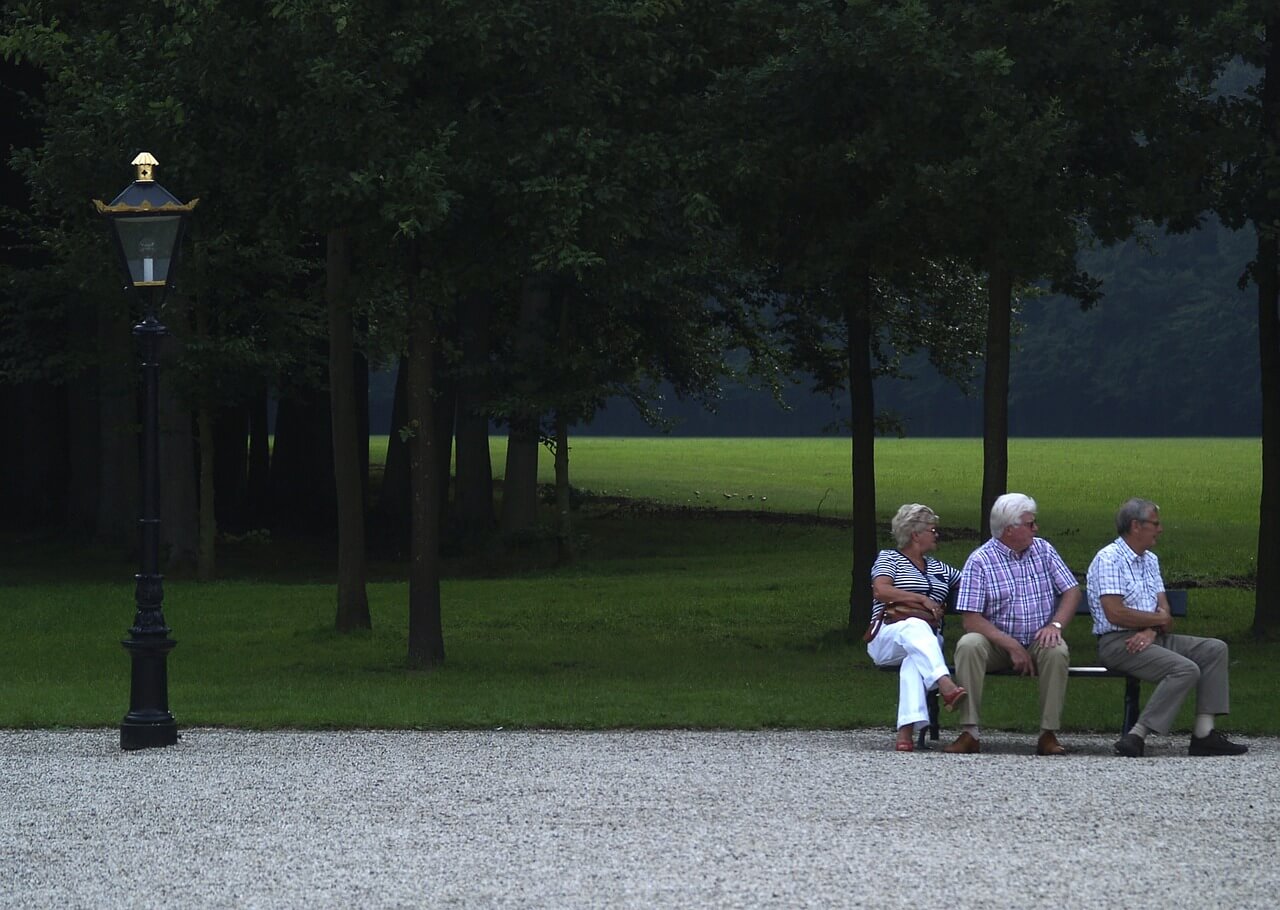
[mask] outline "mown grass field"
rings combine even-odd
[[[373,632],[340,637],[333,632],[333,542],[249,541],[223,547],[224,581],[202,585],[177,572],[166,579],[165,614],[179,643],[169,660],[171,705],[180,724],[322,727],[885,727],[893,722],[897,677],[872,668],[861,646],[845,640],[850,579],[849,532],[839,524],[765,521],[698,510],[649,512],[621,507],[612,499],[589,500],[575,516],[580,558],[569,567],[555,568],[535,549],[504,558],[447,563],[443,593],[447,664],[431,674],[405,670],[407,611],[402,564],[375,558],[370,586]],[[1043,529],[1081,574],[1094,550],[1112,537],[1110,515],[1123,497],[1137,492],[1162,503],[1166,528],[1160,551],[1169,581],[1237,584],[1252,573],[1259,445],[1243,440],[1018,440],[1011,447],[1013,485],[1038,498]],[[0,726],[116,725],[127,707],[128,659],[118,643],[133,616],[132,562],[126,558],[29,539],[9,539],[0,556],[0,665],[5,668]],[[580,489],[691,506],[841,517],[849,511],[847,440],[712,440],[579,438],[571,450],[572,483]],[[945,528],[975,527],[982,450],[978,441],[887,440],[878,445],[880,513],[885,520],[902,500],[924,501],[942,513]],[[1185,631],[1226,637],[1233,647],[1233,730],[1258,733],[1280,731],[1270,693],[1277,646],[1248,641],[1253,591],[1217,585],[1194,590]],[[1120,683],[1076,680],[1069,693],[1066,722],[1071,728],[1111,730],[1119,724]],[[1017,679],[991,683],[983,722],[991,726],[1027,729],[1035,722],[1035,687]],[[977,541],[959,532],[943,542],[941,556],[958,564]],[[1083,618],[1068,629],[1072,648],[1092,660],[1092,637]],[[495,469],[501,474],[502,441],[494,439]]]

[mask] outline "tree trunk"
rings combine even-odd
[[[60,528],[67,517],[67,416],[64,390],[42,379],[9,386],[0,383],[0,424],[6,431],[0,444],[0,502],[5,506],[0,511],[0,524],[30,530],[32,526]]]
[[[401,434],[407,424],[407,359],[401,356],[398,364],[386,458],[378,501],[375,511],[378,522],[398,530],[407,528],[410,523],[410,490],[409,443]]]
[[[563,408],[558,408],[555,415],[555,438],[554,461],[556,516],[557,564],[564,565],[573,560],[569,471],[569,421]],[[557,336],[559,360],[562,365],[568,366],[571,346],[569,312],[569,295],[565,292],[561,297]]]
[[[1280,224],[1274,205],[1263,192],[1265,216],[1254,220],[1258,236],[1258,251],[1255,277],[1258,287],[1258,308],[1262,421],[1262,478],[1255,586],[1255,604],[1252,632],[1257,639],[1280,637],[1280,603],[1275,596],[1280,580],[1280,529],[1276,526],[1280,512],[1280,308],[1280,240],[1277,235]],[[1267,21],[1268,52],[1262,90],[1262,126],[1266,139],[1264,147],[1276,149],[1280,140],[1280,16]]]
[[[437,352],[434,320],[427,301],[417,300],[414,291],[415,281],[411,277],[409,299],[411,311],[407,391],[408,425],[412,434],[410,445],[411,505],[411,547],[409,587],[408,665],[415,668],[430,669],[444,664],[445,654],[442,628],[439,568],[439,482],[435,474],[440,463],[435,450],[433,393],[430,384]]]
[[[98,417],[99,392],[96,369],[91,368],[69,380],[67,388],[68,490],[66,519],[68,530],[77,537],[90,535],[95,528],[99,495],[101,450]]]
[[[1255,586],[1255,603],[1252,630],[1255,637],[1265,639],[1280,635],[1280,603],[1274,593],[1280,583],[1280,530],[1276,526],[1280,510],[1280,320],[1277,270],[1279,259],[1274,225],[1259,229],[1257,264],[1258,302],[1262,422],[1262,472]]]
[[[481,292],[464,301],[458,316],[462,366],[458,386],[456,428],[456,473],[454,503],[454,516],[463,551],[475,551],[490,535],[497,523],[493,504],[493,483],[489,439],[489,419],[485,409],[490,339],[489,327],[490,295]]]
[[[198,498],[192,413],[177,391],[173,366],[184,331],[185,315],[179,310],[173,313],[176,332],[161,340],[162,366],[159,371],[160,489],[161,544],[167,553],[167,561],[170,566],[194,567],[198,560]]]
[[[139,441],[140,413],[133,375],[140,370],[140,361],[132,343],[131,326],[123,314],[104,306],[99,314],[99,337],[101,348],[98,422],[100,445],[98,509],[96,519],[96,535],[99,542],[111,547],[131,548],[137,544],[139,505]]]
[[[200,581],[212,581],[216,574],[216,541],[217,523],[216,516],[214,419],[210,402],[206,399],[198,402],[196,409],[198,468],[198,497],[199,501],[198,524],[197,573]],[[197,296],[194,301],[194,309],[197,337],[203,340],[209,338],[208,307],[203,296]]]
[[[278,404],[275,431],[275,441],[271,462],[271,498],[273,523],[303,533],[326,533],[333,529],[336,512],[331,417],[327,391],[313,389],[300,389],[281,397]]]
[[[248,501],[248,412],[242,403],[212,408],[214,443],[212,447],[213,457],[214,483],[217,494],[215,502],[217,525],[226,532],[241,533],[250,529]]]
[[[570,484],[569,479],[569,425],[563,411],[557,411],[555,419],[556,429],[554,462],[555,480],[557,560],[558,565],[566,565],[574,559],[572,540]]]
[[[537,480],[539,441],[536,424],[531,427],[527,420],[514,418],[509,431],[503,483],[502,511],[500,528],[503,536],[507,537],[529,531],[537,526]]]
[[[449,497],[454,428],[456,413],[457,381],[444,356],[434,356],[433,361],[432,381],[433,399],[433,431],[435,438],[435,451],[437,460],[438,506],[442,535],[450,523],[450,508]],[[437,351],[441,350],[441,342],[437,338]]]
[[[1009,268],[998,255],[992,255],[988,265],[988,317],[983,404],[984,432],[983,486],[978,527],[982,541],[990,539],[990,511],[996,498],[1007,491],[1008,473],[1008,406],[1011,342],[1011,313],[1012,277]]]
[[[247,479],[247,511],[250,526],[257,530],[270,525],[270,467],[269,390],[264,382],[253,394],[247,406],[249,435]]]
[[[364,485],[362,480],[358,433],[359,419],[354,371],[354,337],[350,299],[351,249],[349,234],[345,229],[334,229],[328,233],[326,265],[326,298],[328,315],[331,422],[338,526],[338,573],[335,629],[340,632],[371,628],[366,582]]]
[[[539,413],[530,405],[509,417],[510,426],[503,489],[501,530],[505,537],[534,529],[537,521],[537,469],[539,442]],[[541,344],[539,322],[549,300],[549,288],[543,280],[527,279],[522,290],[518,334],[515,347],[518,376],[514,384],[520,397],[527,401],[534,399],[541,384],[535,364],[537,351]]]
[[[370,373],[368,357],[362,351],[356,350],[352,358],[353,380],[353,392],[356,408],[356,447],[359,464],[358,471],[361,484],[361,494],[365,512],[369,510],[370,497],[369,484],[370,427],[369,396]]]
[[[215,447],[213,428],[213,417],[209,405],[202,404],[197,407],[197,436],[199,456],[199,519],[197,561],[198,578],[202,581],[212,581],[216,574],[216,537],[217,529],[214,461]]]
[[[871,604],[870,588],[871,572],[878,550],[875,519],[876,505],[875,460],[875,412],[872,368],[871,275],[858,275],[858,286],[847,296],[845,313],[848,344],[848,375],[851,411],[852,456],[852,572],[848,634],[858,636],[869,623]]]

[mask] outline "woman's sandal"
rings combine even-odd
[[[915,749],[915,745],[913,740],[896,740],[895,750],[899,752],[913,752]]]
[[[941,696],[947,711],[954,711],[956,704],[964,698],[967,694],[967,690],[962,687],[957,686],[950,692]]]

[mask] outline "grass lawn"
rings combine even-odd
[[[891,727],[896,699],[896,676],[872,668],[861,645],[844,640],[850,578],[847,529],[827,524],[763,522],[748,516],[645,514],[596,501],[577,514],[581,558],[568,568],[552,569],[535,554],[524,554],[527,567],[514,575],[499,564],[448,563],[443,592],[447,664],[431,674],[405,670],[407,613],[403,566],[375,562],[370,592],[373,632],[343,637],[331,632],[334,605],[332,545],[250,540],[223,549],[229,580],[201,585],[177,573],[166,579],[165,613],[179,644],[169,659],[171,705],[180,724],[323,727]],[[1014,441],[1012,461],[1040,506],[1046,529],[1079,573],[1109,533],[1110,514],[1125,494],[1139,492],[1162,503],[1167,529],[1160,550],[1170,579],[1204,580],[1250,574],[1258,450],[1255,441],[1027,441]],[[132,563],[115,555],[11,539],[0,558],[0,665],[6,667],[0,726],[117,725],[127,706],[128,658],[119,644],[133,615]],[[572,448],[573,483],[579,488],[685,504],[790,512],[848,515],[847,442],[833,440],[582,439]],[[976,525],[980,442],[888,440],[878,445],[881,515],[886,518],[904,499],[929,502],[952,527]],[[1269,694],[1277,646],[1249,642],[1253,592],[1233,586],[1194,590],[1185,631],[1226,637],[1232,646],[1233,714],[1228,729],[1257,733],[1280,731]],[[1074,729],[1115,729],[1119,724],[1122,686],[1118,681],[1074,680],[1065,722]],[[1028,730],[1035,722],[1035,685],[1012,679],[989,684],[984,724]],[[1068,628],[1073,650],[1092,659],[1092,639],[1084,619]],[[952,535],[940,555],[959,564],[975,542]],[[495,440],[495,469],[501,471],[501,440]],[[1141,472],[1151,484],[1129,491]]]

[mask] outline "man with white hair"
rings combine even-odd
[[[986,672],[1011,669],[1022,675],[1039,676],[1040,734],[1036,749],[1037,755],[1063,755],[1066,751],[1057,738],[1068,678],[1069,651],[1061,633],[1074,615],[1081,596],[1077,580],[1051,544],[1036,535],[1036,502],[1025,494],[1011,493],[997,497],[990,514],[991,538],[971,554],[963,567],[955,610],[961,615],[965,633],[956,644],[954,680],[969,693],[961,705],[961,735],[943,751],[955,754],[980,753],[980,715]]]
[[[1150,500],[1132,497],[1121,506],[1116,517],[1118,538],[1098,552],[1088,570],[1087,591],[1094,632],[1098,637],[1098,655],[1104,666],[1156,684],[1136,723],[1115,745],[1116,754],[1137,758],[1145,755],[1145,737],[1150,733],[1167,734],[1191,688],[1196,690],[1195,719],[1189,746],[1191,756],[1226,756],[1246,753],[1249,747],[1231,741],[1214,729],[1216,715],[1229,712],[1228,646],[1220,640],[1172,633],[1172,617],[1157,556],[1152,550],[1163,530],[1158,506]]]

